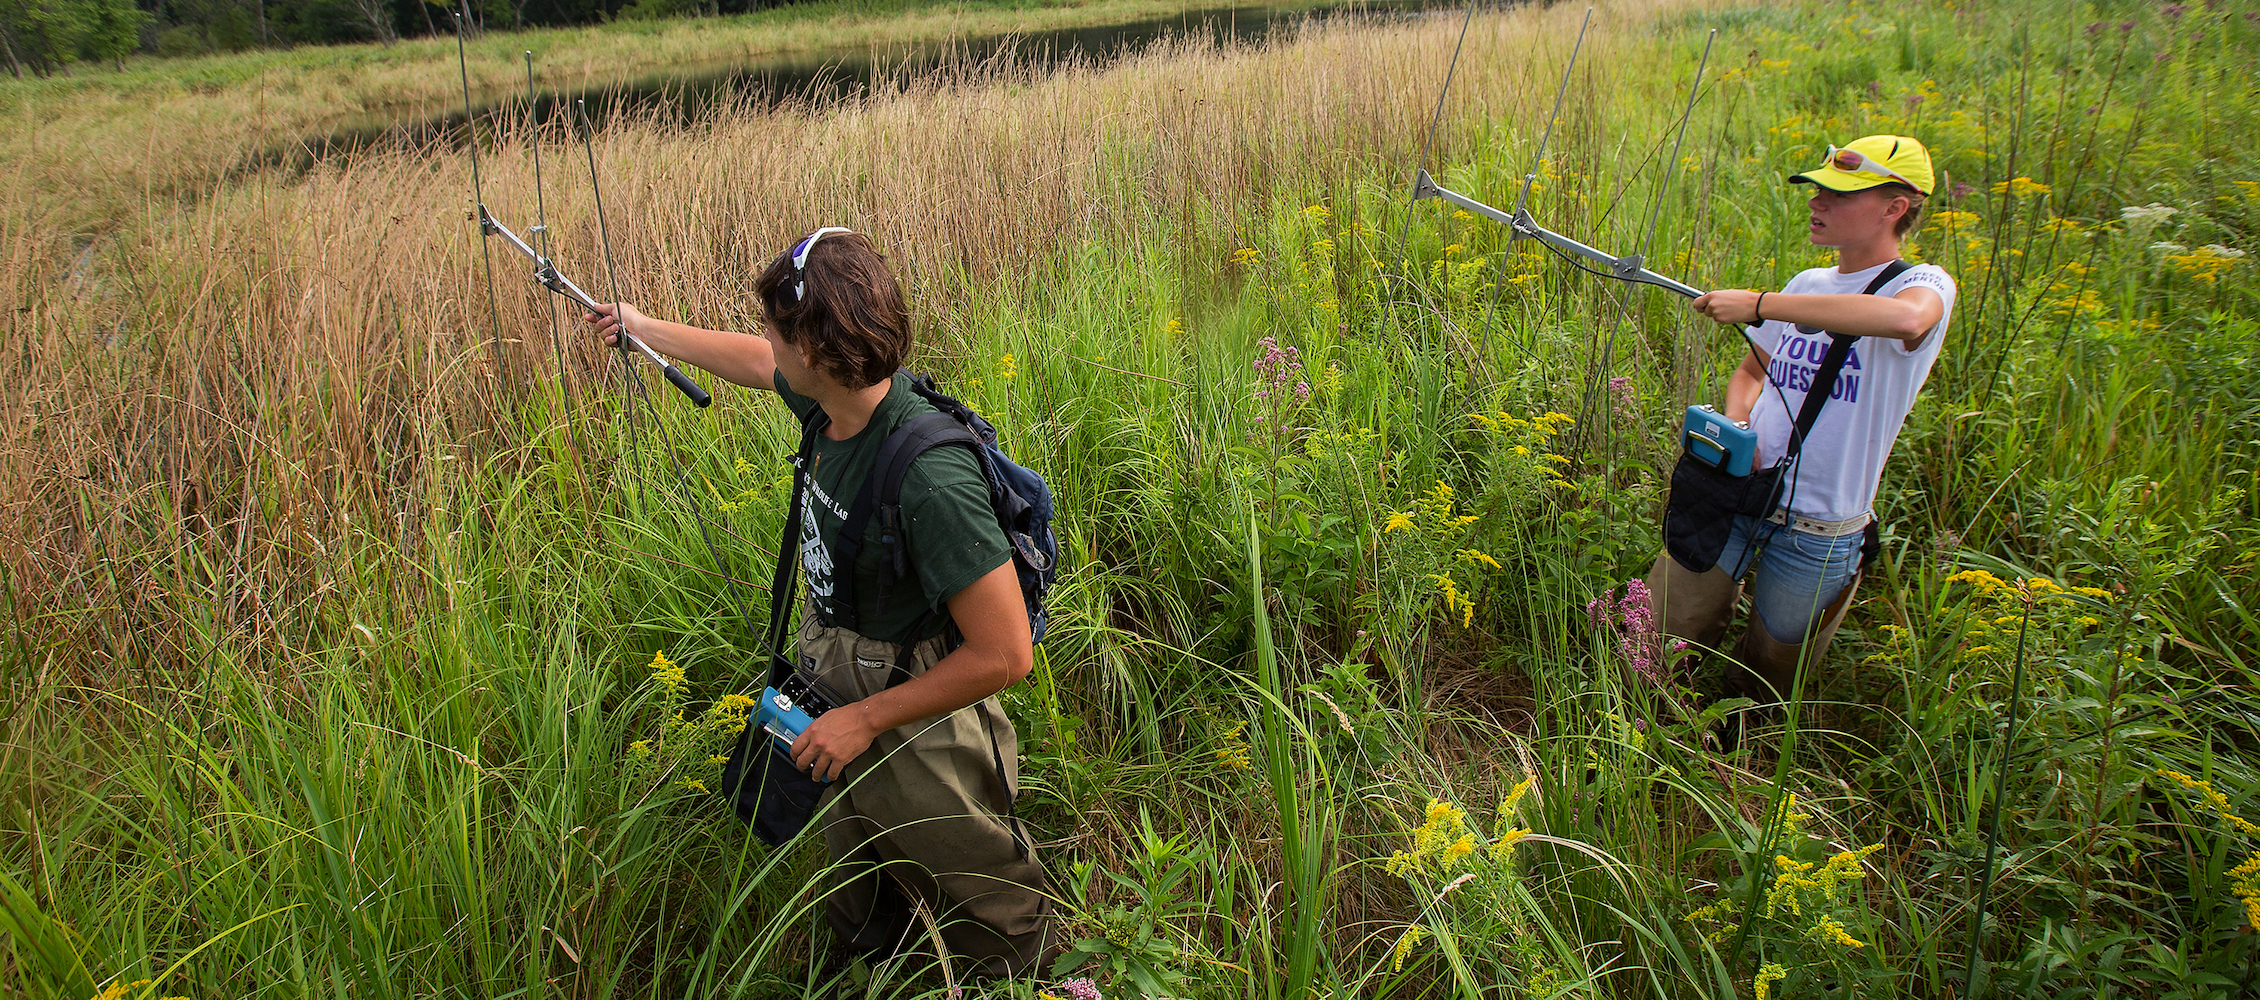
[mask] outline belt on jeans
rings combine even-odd
[[[1767,522],[1786,525],[1795,531],[1825,537],[1839,537],[1862,531],[1874,518],[1872,513],[1864,513],[1845,520],[1827,521],[1791,514],[1784,508],[1778,508],[1766,517]]]

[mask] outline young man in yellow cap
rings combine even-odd
[[[1810,186],[1808,237],[1812,244],[1838,250],[1838,263],[1798,273],[1780,292],[1721,289],[1692,300],[1693,309],[1723,324],[1759,323],[1752,351],[1730,379],[1723,412],[1756,432],[1758,470],[1781,466],[1779,499],[1765,515],[1734,514],[1715,565],[1694,570],[1668,551],[1657,559],[1647,583],[1665,632],[1705,648],[1719,649],[1746,580],[1754,614],[1729,667],[1728,691],[1769,702],[1787,695],[1801,665],[1819,662],[1857,586],[1861,565],[1877,546],[1873,502],[1891,446],[1943,345],[1956,287],[1943,268],[1900,261],[1900,242],[1914,228],[1936,181],[1926,148],[1910,137],[1875,134],[1829,150],[1821,166],[1788,178]],[[1822,373],[1833,342],[1852,338],[1832,381]],[[1801,417],[1809,427],[1798,448],[1789,443]],[[1826,392],[1806,418],[1807,396]]]

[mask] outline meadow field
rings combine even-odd
[[[0,238],[7,378],[0,382],[0,684],[0,997],[808,996],[1185,997],[2242,997],[2260,991],[2260,472],[2259,8],[2252,4],[1607,0],[1596,8],[1542,165],[1534,154],[1585,7],[1528,6],[1383,23],[1319,22],[1265,44],[1165,43],[1106,66],[998,59],[897,81],[845,103],[608,120],[590,140],[503,113],[479,133],[485,202],[516,228],[546,218],[559,264],[595,294],[709,326],[750,329],[749,276],[791,238],[824,223],[870,232],[909,281],[924,367],[981,409],[1059,494],[1064,570],[1034,674],[1004,695],[1025,755],[1019,812],[1039,832],[1072,952],[1033,980],[969,984],[934,964],[841,965],[817,907],[820,847],[764,848],[711,795],[759,660],[757,636],[795,429],[780,405],[713,379],[706,411],[600,348],[470,223],[472,160],[462,145],[391,149],[290,170],[232,169],[227,144],[57,103],[7,164]],[[1722,750],[1693,653],[1661,650],[1626,588],[1653,560],[1680,410],[1718,397],[1743,343],[1667,294],[1583,275],[1478,217],[1407,197],[1416,165],[1456,190],[1510,207],[1527,171],[1541,222],[1704,287],[1773,288],[1826,258],[1803,240],[1804,196],[1781,178],[1873,131],[1922,136],[1946,175],[1909,252],[1951,270],[1961,290],[1945,352],[1897,445],[1879,500],[1886,542],[1832,651],[1779,721]],[[219,139],[250,129],[237,79],[211,89]],[[492,35],[471,72],[509,80],[521,45]],[[297,59],[345,65],[379,49],[275,57],[267,88]],[[395,87],[337,68],[321,88]],[[1707,42],[1704,82],[1674,145]]]

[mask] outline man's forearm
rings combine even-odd
[[[1869,336],[1912,341],[1920,340],[1939,319],[1941,307],[1934,294],[1924,288],[1924,296],[1890,297],[1862,294],[1805,294],[1767,293],[1760,308],[1764,319],[1827,329],[1850,336]]]
[[[1726,396],[1725,414],[1731,419],[1738,421],[1747,421],[1763,391],[1765,382],[1762,369],[1752,370],[1753,359],[1747,359],[1730,376]]]
[[[758,337],[727,331],[713,330],[647,317],[637,328],[636,335],[660,353],[697,366],[739,385],[768,389],[773,383],[775,364],[765,341]]]

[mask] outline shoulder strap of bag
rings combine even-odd
[[[821,407],[814,407],[804,420],[802,437],[794,459],[795,466],[794,483],[780,540],[778,556],[772,580],[770,629],[767,638],[770,669],[769,685],[773,687],[783,683],[793,667],[785,652],[785,641],[798,588],[795,572],[802,531],[804,503],[813,464],[816,438],[831,422]]]
[[[881,575],[881,604],[892,598],[892,583],[909,572],[900,499],[902,485],[913,461],[931,448],[957,443],[979,450],[980,440],[953,416],[939,411],[917,416],[896,428],[884,441],[863,486],[849,510],[834,546],[837,567],[833,599],[835,625],[860,633],[860,608],[854,571],[869,523],[876,513],[881,527],[880,542],[888,548],[890,564]]]
[[[1797,415],[1783,459],[1785,463],[1795,458],[1831,395],[1854,342],[1860,338],[1830,331],[1831,342],[1820,361],[1819,368]],[[1874,294],[1882,287],[1912,267],[1906,260],[1896,259],[1885,266],[1860,294]]]

